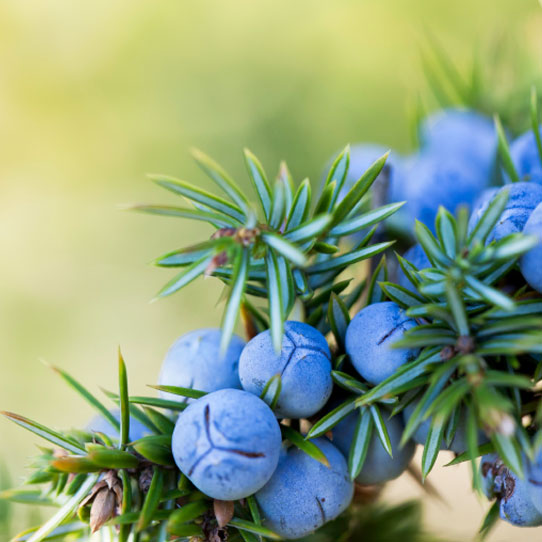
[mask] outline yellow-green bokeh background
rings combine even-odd
[[[307,175],[316,180],[329,155],[347,142],[374,140],[406,152],[411,145],[406,111],[416,93],[427,94],[418,54],[426,26],[437,34],[461,67],[466,69],[475,48],[505,41],[516,70],[524,61],[514,60],[515,47],[532,54],[534,71],[542,49],[542,9],[536,0],[175,0],[95,0],[87,3],[64,0],[1,0],[0,17],[0,408],[12,410],[60,428],[84,423],[91,411],[40,362],[40,358],[68,369],[92,389],[115,387],[116,345],[122,345],[134,392],[144,392],[146,383],[154,383],[163,354],[177,336],[193,328],[218,324],[220,311],[214,306],[219,290],[213,279],[201,281],[170,299],[149,305],[150,299],[169,274],[146,265],[153,256],[206,236],[207,230],[196,224],[129,214],[117,209],[123,202],[173,201],[144,179],[147,172],[168,173],[210,186],[187,156],[190,145],[200,147],[218,159],[237,177],[244,179],[241,149],[248,145],[274,174],[280,159],[287,159],[297,180]],[[450,503],[448,507],[426,499],[426,522],[433,530],[456,540],[471,539],[485,508],[470,492],[468,469],[437,469],[431,477]],[[0,421],[0,456],[17,482],[37,440],[6,421]],[[501,526],[493,536],[494,541],[532,540],[540,533]],[[391,483],[387,497],[398,500],[422,494],[409,480]],[[18,506],[12,528],[20,530],[28,519],[27,511]]]

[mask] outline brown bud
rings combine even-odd
[[[153,475],[153,470],[150,466],[141,471],[139,478],[138,483],[140,489],[143,493],[147,493],[150,487]]]
[[[234,505],[233,501],[224,501],[215,499],[213,504],[214,512],[218,525],[221,528],[225,526],[230,522],[233,517],[234,513]]]
[[[456,345],[457,350],[462,354],[468,354],[474,351],[475,347],[475,343],[473,338],[469,336],[463,335],[458,338]]]
[[[226,252],[221,252],[213,257],[205,270],[204,275],[207,277],[213,274],[216,269],[228,263],[228,257]]]
[[[90,514],[90,525],[92,533],[97,532],[108,520],[115,516],[116,500],[116,496],[114,492],[105,486],[97,492],[92,503]]]

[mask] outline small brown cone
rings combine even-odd
[[[234,505],[233,501],[214,500],[214,505],[213,503],[215,517],[220,528],[224,527],[230,522],[233,517],[234,513]]]
[[[106,487],[104,487],[97,492],[92,503],[90,514],[90,522],[91,532],[94,533],[98,531],[106,522],[114,516],[116,505],[116,497],[115,492]]]

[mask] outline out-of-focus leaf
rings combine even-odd
[[[207,254],[186,268],[172,279],[158,292],[157,297],[164,297],[172,294],[181,289],[203,274],[213,259],[213,255]]]
[[[191,201],[201,204],[215,211],[226,215],[235,220],[240,224],[244,221],[244,216],[240,208],[224,199],[183,181],[166,176],[152,175],[149,177],[158,185],[184,197]]]
[[[10,412],[2,411],[0,413],[10,420],[46,440],[67,450],[76,454],[80,454],[86,452],[80,444],[73,440],[34,421]]]
[[[446,418],[437,413],[434,417],[431,423],[424,448],[422,459],[422,474],[424,479],[425,479],[433,467],[439,452],[441,446]]]
[[[212,159],[198,149],[192,149],[191,153],[193,157],[204,172],[226,193],[239,208],[246,212],[249,206],[249,203],[247,198],[242,191],[224,169]]]

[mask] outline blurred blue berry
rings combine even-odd
[[[86,429],[90,432],[100,432],[116,440],[118,440],[120,436],[119,431],[103,416],[97,414],[89,423]],[[130,419],[129,438],[131,442],[152,434],[152,431],[143,424],[143,423],[131,416]],[[116,420],[120,422],[120,409],[115,409],[111,411]]]
[[[532,212],[542,201],[542,185],[528,182],[518,182],[503,186],[497,192],[508,191],[509,197],[507,204],[499,220],[490,234],[488,238],[488,242],[495,240],[497,241],[510,234],[522,232]],[[491,202],[492,197],[489,193],[473,211],[469,221],[469,231],[472,231]]]
[[[241,338],[234,334],[225,354],[220,353],[221,330],[211,328],[193,331],[181,336],[171,347],[165,357],[158,380],[159,385],[163,385],[190,388],[210,392],[227,388],[241,388],[238,371],[239,356],[245,344]],[[163,392],[159,392],[163,398],[183,402],[187,401],[184,397]]]
[[[521,258],[520,263],[520,269],[525,279],[532,288],[542,293],[542,202],[534,210],[527,221],[523,230],[525,234],[533,235],[537,237],[538,241],[537,245]]]
[[[400,415],[389,418],[389,412],[381,411],[390,440],[393,458],[386,452],[374,428],[372,434],[364,464],[355,481],[363,485],[380,484],[398,477],[403,473],[408,466],[415,452],[415,443],[410,439],[401,449],[399,445],[404,428]],[[340,422],[333,430],[333,442],[347,458],[350,450],[359,416],[357,412],[349,415]]]
[[[510,154],[515,167],[520,179],[542,184],[542,159],[538,150],[535,136],[533,131],[529,130],[514,140],[510,146]],[[542,134],[542,127],[539,132]]]

